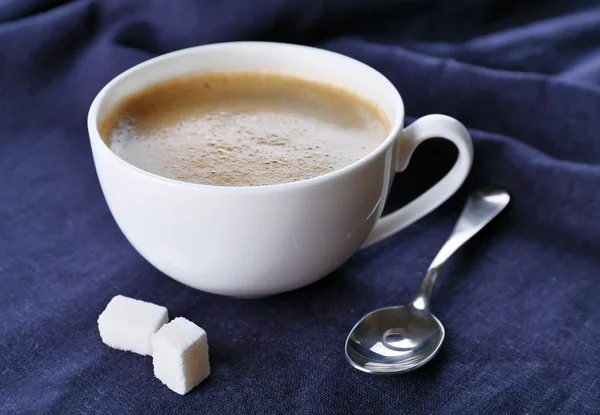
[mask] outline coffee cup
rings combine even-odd
[[[359,249],[385,239],[421,218],[449,198],[463,183],[472,165],[473,151],[471,139],[465,127],[455,119],[441,115],[430,115],[420,118],[404,129],[404,104],[396,88],[381,74],[371,67],[346,56],[316,48],[287,44],[263,42],[232,42],[194,47],[166,54],[142,63],[122,73],[107,84],[94,99],[88,114],[88,127],[93,157],[100,185],[114,219],[126,237],[141,256],[166,275],[188,286],[208,292],[238,297],[260,297],[296,289],[324,277],[342,264]],[[345,89],[378,104],[393,126],[388,136],[376,149],[358,161],[336,171],[301,181],[263,186],[225,187],[182,182],[157,175],[135,167],[113,153],[100,134],[100,126],[112,109],[126,98],[160,82],[193,74],[242,71],[271,72],[329,84]],[[383,217],[382,212],[395,174],[406,168],[415,149],[421,142],[434,137],[446,138],[458,148],[458,157],[450,171],[436,184],[410,203]]]

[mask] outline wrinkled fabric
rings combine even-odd
[[[312,414],[600,414],[600,8],[594,1],[543,1],[283,0],[237,1],[3,0],[0,11],[0,414],[299,413]],[[343,53],[373,66],[391,80],[403,96],[410,121],[429,113],[444,113],[460,119],[472,132],[475,149],[474,167],[464,187],[438,210],[399,234],[358,253],[329,277],[298,291],[256,300],[233,299],[204,293],[179,284],[154,269],[129,245],[109,213],[96,178],[84,120],[93,97],[110,79],[131,66],[162,53],[196,45],[233,40],[267,40],[307,44]],[[485,183],[505,187],[512,195],[511,207],[454,257],[435,289],[432,309],[448,330],[441,353],[422,369],[400,376],[380,377],[359,372],[346,364],[343,351],[346,335],[360,317],[373,309],[409,301],[426,267],[451,230],[468,192]],[[153,377],[150,358],[111,349],[101,343],[96,326],[97,316],[116,293],[167,306],[172,317],[185,316],[208,331],[212,376],[185,397],[174,394]],[[457,153],[450,144],[433,140],[419,147],[407,171],[397,176],[387,208],[394,209],[432,185],[451,165]]]

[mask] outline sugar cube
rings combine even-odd
[[[98,328],[102,341],[110,347],[121,350],[130,351],[142,355],[152,355],[151,336],[168,322],[168,311],[165,307],[123,296],[118,294],[108,304],[98,319]]]
[[[204,330],[185,318],[178,317],[166,324],[151,337],[154,372],[155,376],[170,389],[179,394],[184,395],[209,376],[210,370],[208,352],[207,334]]]

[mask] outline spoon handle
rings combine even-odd
[[[432,262],[422,282],[419,290],[412,303],[417,309],[426,310],[429,306],[431,294],[438,277],[446,263],[450,258],[459,248],[476,234],[505,208],[510,200],[509,194],[505,191],[500,189],[487,187],[480,189],[470,195],[456,224],[453,231]]]

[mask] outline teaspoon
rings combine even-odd
[[[374,374],[399,374],[418,368],[432,359],[440,349],[445,336],[445,330],[442,324],[430,311],[430,299],[434,285],[443,268],[452,255],[504,209],[510,201],[510,195],[504,190],[491,188],[483,188],[470,195],[452,233],[429,267],[417,294],[409,304],[402,306],[389,307],[376,310],[363,317],[354,327],[347,338],[345,350],[347,359],[352,366],[362,371]]]

